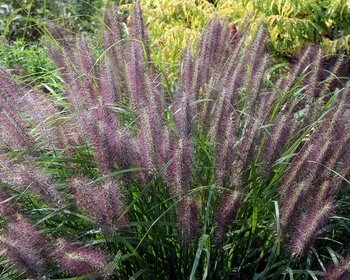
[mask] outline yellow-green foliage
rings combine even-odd
[[[314,0],[275,0],[269,3],[264,0],[254,0],[253,5],[256,11],[255,15],[259,14],[266,18],[267,24],[275,50],[282,53],[291,53],[298,49],[306,43],[311,42],[321,42],[329,52],[335,52],[342,49],[349,51],[349,38],[345,39],[350,32],[350,2],[347,0],[322,0],[318,1]]]
[[[193,46],[198,40],[200,32],[210,19],[217,16],[237,25],[247,16],[252,20],[252,25],[256,25],[262,19],[266,23],[272,42],[272,46],[275,51],[284,54],[293,53],[309,42],[321,42],[330,53],[342,49],[349,51],[350,31],[350,5],[348,0],[246,0],[231,1],[225,0],[210,1],[204,0],[141,0],[142,5],[151,37],[152,44],[160,48],[159,57],[164,63],[169,63],[168,68],[174,65],[178,60],[185,45]]]
[[[185,46],[193,46],[198,42],[199,36],[202,30],[211,18],[218,16],[222,18],[226,18],[231,21],[233,17],[237,20],[242,20],[247,13],[240,3],[222,3],[219,8],[208,1],[184,0],[141,0],[141,2],[149,31],[151,35],[152,44],[160,48],[159,53],[161,61],[169,63],[168,68],[174,66],[179,59]]]

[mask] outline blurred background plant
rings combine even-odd
[[[30,0],[24,0],[18,1],[14,0],[2,0],[0,7],[0,32],[7,41],[12,41],[21,38],[27,41],[33,41],[38,39],[43,34],[40,29],[42,24],[48,21],[54,21],[63,24],[68,28],[75,32],[88,31],[93,31],[96,26],[96,20],[95,16],[99,9],[104,6],[107,1],[101,0],[72,0],[66,1]]]
[[[13,70],[13,73],[20,79],[28,84],[38,86],[52,93],[57,93],[62,92],[62,84],[53,64],[47,55],[45,50],[42,45],[42,37],[45,33],[44,25],[49,22],[53,22],[65,26],[66,30],[73,33],[88,32],[92,32],[95,30],[97,23],[96,13],[99,14],[100,8],[104,7],[105,1],[97,0],[90,0],[82,1],[78,0],[66,1],[30,0],[17,1],[9,0],[2,0],[0,7],[0,60],[1,64]]]
[[[245,17],[249,17],[254,25],[259,24],[261,19],[266,22],[271,41],[273,51],[283,55],[290,55],[296,52],[309,43],[322,43],[328,52],[333,53],[338,51],[349,52],[350,48],[349,42],[350,26],[350,2],[345,0],[323,0],[319,1],[311,0],[300,1],[296,0],[273,0],[233,1],[219,0],[215,1],[195,0],[158,0],[152,1],[142,0],[148,27],[151,35],[153,44],[160,48],[160,59],[174,65],[179,58],[182,48],[188,43],[193,46],[198,40],[200,32],[209,20],[214,17],[219,17],[231,22],[232,28],[239,25]]]
[[[45,91],[55,95],[62,93],[62,87],[63,89],[62,81],[54,65],[48,56],[46,51],[41,44],[36,42],[29,44],[22,39],[18,39],[10,44],[0,43],[0,64],[11,70],[13,75],[17,77],[20,81],[25,83],[29,86],[36,86],[45,90]]]

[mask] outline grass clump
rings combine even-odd
[[[150,278],[167,279],[289,279],[343,277],[347,272],[349,252],[343,245],[348,235],[348,221],[346,217],[349,194],[345,187],[350,171],[348,161],[350,134],[348,117],[350,89],[339,76],[344,63],[343,58],[328,59],[318,46],[306,47],[289,68],[284,70],[271,66],[271,55],[267,49],[268,38],[266,28],[262,25],[253,36],[249,36],[249,21],[235,31],[225,22],[215,19],[209,22],[194,53],[188,48],[182,54],[178,83],[172,86],[161,64],[154,60],[140,5],[136,3],[126,30],[118,18],[117,8],[112,6],[105,10],[100,52],[97,56],[86,36],[71,39],[60,27],[48,26],[54,41],[46,47],[64,82],[64,91],[59,102],[50,95],[14,82],[3,68],[0,73],[0,106],[0,161],[2,230],[0,240],[3,258],[3,278],[45,277],[52,279],[66,277],[106,279]]]

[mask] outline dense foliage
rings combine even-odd
[[[349,197],[350,91],[344,57],[328,57],[319,46],[307,46],[288,68],[271,64],[271,55],[268,49],[268,32],[263,24],[252,34],[249,21],[245,21],[237,29],[215,17],[209,22],[193,51],[189,46],[183,51],[177,85],[170,82],[152,45],[144,24],[140,5],[136,3],[127,27],[122,22],[116,6],[109,6],[104,13],[100,44],[95,42],[94,48],[87,36],[70,37],[62,27],[47,25],[52,40],[46,47],[59,72],[64,85],[63,94],[52,94],[55,90],[43,92],[29,85],[15,82],[4,68],[0,70],[0,205],[1,221],[0,244],[2,255],[2,279],[82,277],[77,279],[198,279],[345,279],[349,274],[350,252],[346,245],[349,237]]]
[[[233,28],[240,25],[243,18],[248,17],[252,19],[252,23],[256,29],[262,19],[265,23],[271,40],[272,49],[280,54],[289,55],[300,49],[309,43],[316,42],[322,43],[328,52],[334,53],[339,50],[349,52],[350,20],[350,7],[348,1],[340,0],[324,0],[320,1],[310,0],[299,1],[289,0],[273,0],[233,1],[219,0],[215,1],[199,0],[158,0],[152,1],[142,0],[149,29],[152,36],[152,42],[160,48],[160,56],[162,60],[172,64],[176,64],[186,43],[198,41],[202,30],[208,21],[214,17],[218,16],[231,22]]]
[[[36,86],[42,88],[46,91],[56,95],[61,93],[63,88],[62,81],[53,63],[48,56],[47,53],[41,44],[27,44],[22,40],[18,40],[10,44],[0,45],[0,64],[7,68],[12,70],[12,74],[25,83],[31,86]]]
[[[108,1],[98,0],[86,0],[82,1],[78,0],[63,1],[33,0],[23,0],[19,1],[7,0],[2,0],[0,7],[0,32],[8,41],[22,38],[30,41],[38,39],[43,33],[42,26],[49,21],[53,21],[63,23],[73,31],[78,32],[83,30],[86,31],[93,31],[96,27],[96,21],[94,16],[99,9]]]

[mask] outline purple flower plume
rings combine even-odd
[[[171,149],[172,153],[171,161],[168,172],[168,178],[165,180],[170,183],[170,192],[174,195],[183,195],[189,190],[189,186],[191,179],[191,173],[194,155],[193,144],[191,140],[186,138],[180,138],[176,143],[175,141]]]
[[[0,180],[5,183],[9,184],[19,191],[23,191],[27,189],[32,190],[41,196],[45,201],[51,205],[59,206],[63,203],[63,199],[62,195],[50,181],[50,178],[45,174],[38,168],[33,165],[25,163],[16,163],[12,162],[9,158],[4,155],[0,154]]]
[[[146,88],[146,67],[144,55],[142,45],[138,42],[131,41],[128,43],[128,47],[129,51],[125,55],[126,80],[128,93],[129,93],[130,104],[135,108],[139,108],[144,104],[148,104],[148,100]]]
[[[103,103],[110,106],[114,105],[114,106],[118,103],[120,96],[120,87],[117,74],[115,68],[109,59],[104,59],[99,68],[97,75],[99,85],[100,95],[101,95],[103,99]]]
[[[140,156],[143,168],[148,168],[150,173],[160,166],[160,155],[159,150],[161,143],[160,137],[162,133],[163,124],[161,119],[157,112],[146,106],[141,112],[139,124],[139,137],[138,135],[139,144]]]
[[[221,203],[217,212],[216,232],[215,235],[217,240],[219,241],[223,239],[225,234],[227,233],[229,227],[233,221],[236,215],[239,206],[241,201],[242,193],[239,191],[233,191],[225,195]]]
[[[195,109],[193,104],[191,104],[190,96],[186,95],[188,94],[182,93],[183,94],[177,93],[180,94],[176,96],[174,102],[174,118],[178,132],[181,137],[191,137],[191,136],[193,132],[193,126],[194,120],[193,120],[195,113]]]
[[[104,16],[103,18],[106,32],[107,32],[109,41],[110,40],[108,45],[104,45],[104,48],[107,49],[112,46],[115,42],[116,43],[122,39],[121,28],[120,16],[119,16],[117,8],[118,8],[117,5],[109,5],[104,11]]]
[[[349,278],[350,276],[350,256],[349,254],[346,258],[337,264],[334,265],[328,269],[326,275],[322,278],[320,279],[325,280],[345,280]]]
[[[216,163],[215,161],[216,169],[216,184],[219,186],[224,186],[228,187],[230,184],[230,179],[231,175],[234,171],[232,170],[233,164],[236,158],[234,153],[236,152],[235,147],[237,143],[237,118],[236,113],[232,113],[229,119],[223,126],[225,125],[224,130],[225,134],[223,135],[222,139],[219,139],[219,143],[217,148]]]
[[[321,66],[322,66],[321,62],[324,54],[323,55],[323,50],[320,48],[315,50],[316,52],[315,60],[312,63],[310,68],[311,68],[304,82],[307,86],[307,88],[305,92],[305,98],[307,103],[311,104],[317,96],[318,90],[318,84],[320,76]]]
[[[55,242],[54,248],[54,252],[53,252],[55,259],[59,266],[66,270],[73,276],[80,276],[90,274],[101,279],[107,279],[111,272],[108,267],[107,258],[101,250],[90,248],[77,246],[72,244],[65,240],[60,239]]]
[[[95,223],[101,226],[103,230],[109,233],[117,230],[122,223],[126,220],[126,216],[123,213],[123,205],[124,205],[120,187],[117,181],[110,179],[106,179],[99,183],[94,183],[84,178],[77,177],[70,182],[70,186],[73,190],[78,203],[89,215],[93,221]]]
[[[146,43],[148,42],[148,35],[144,24],[143,15],[141,8],[140,2],[138,1],[134,4],[134,9],[129,22],[130,34],[131,32],[131,37]]]
[[[263,170],[263,177],[268,178],[272,171],[272,166],[279,157],[283,148],[287,141],[290,135],[289,135],[291,128],[291,117],[284,115],[274,123],[266,142],[264,149]]]
[[[310,46],[305,49],[299,54],[299,58],[297,59],[297,63],[294,64],[292,69],[290,73],[286,76],[282,83],[281,88],[282,92],[286,92],[289,91],[300,77],[300,76],[310,63],[313,59],[313,55],[315,54],[314,49],[314,48]]]
[[[21,86],[15,84],[9,77],[5,70],[0,68],[0,138],[0,143],[3,142],[11,149],[24,149],[35,146],[35,141],[29,132],[28,125],[23,117],[18,111],[22,111],[20,107],[16,106],[18,101],[16,101],[22,97],[23,89]]]
[[[195,100],[198,88],[197,87],[197,80],[195,68],[196,66],[195,61],[191,54],[190,49],[186,49],[183,54],[180,67],[180,81],[179,90],[179,94],[183,94],[187,96],[191,101]]]
[[[6,217],[13,217],[19,210],[15,202],[12,201],[12,198],[10,192],[2,188],[0,190],[0,214]]]
[[[193,197],[189,197],[185,196],[181,201],[179,207],[179,213],[178,218],[179,222],[182,232],[182,236],[185,242],[193,242],[196,237],[198,233],[199,227],[199,209],[195,198]]]
[[[319,230],[328,220],[332,213],[334,209],[334,203],[327,201],[322,201],[312,207],[300,221],[297,225],[292,235],[290,247],[291,251],[294,256],[300,257],[304,255],[307,250],[312,244],[317,234],[317,230]]]
[[[25,218],[22,215],[18,214],[10,220],[6,228],[0,236],[0,247],[4,252],[5,256],[18,268],[24,271],[31,276],[36,277],[45,275],[49,268],[50,262],[50,246],[43,235]]]

